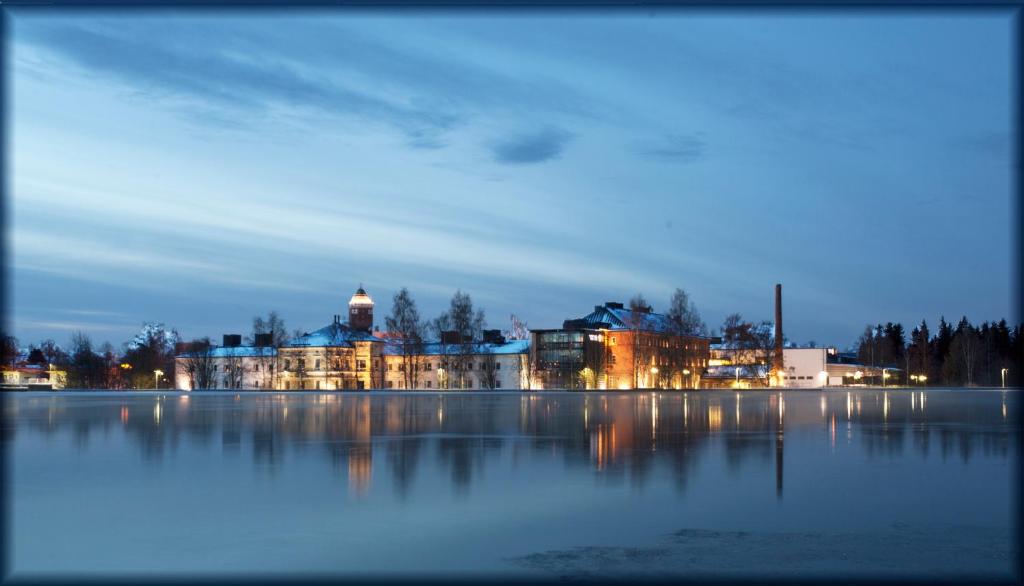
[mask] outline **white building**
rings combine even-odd
[[[828,382],[828,360],[829,352],[835,353],[835,348],[783,348],[783,373],[780,381],[786,388],[820,388],[826,386]]]
[[[510,340],[497,343],[474,344],[474,352],[466,355],[456,355],[454,346],[435,343],[424,344],[422,353],[412,356],[411,361],[415,375],[411,389],[473,389],[518,390],[529,388],[529,340]],[[387,344],[384,349],[386,367],[384,380],[386,389],[407,389],[407,378],[405,374],[405,360],[396,344]]]
[[[195,353],[186,353],[175,357],[175,388],[183,390],[194,390],[198,386],[202,386],[201,380],[205,378],[210,382],[203,388],[216,389],[241,389],[256,390],[273,388],[277,352],[275,348],[268,346],[222,346]],[[205,370],[205,376],[200,372]]]

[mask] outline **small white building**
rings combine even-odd
[[[270,346],[222,346],[211,348],[194,353],[188,352],[175,357],[175,388],[183,390],[194,390],[198,387],[212,389],[268,390],[273,389],[277,350]],[[204,386],[201,381],[204,379],[209,382]]]
[[[829,352],[835,353],[835,348],[783,348],[783,373],[780,381],[785,388],[820,388],[828,385],[828,360]]]

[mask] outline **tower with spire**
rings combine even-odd
[[[353,329],[368,332],[372,330],[373,324],[373,311],[374,303],[361,284],[349,302],[349,326]]]

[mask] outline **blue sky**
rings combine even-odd
[[[535,327],[555,327],[603,302],[641,292],[661,311],[675,286],[687,289],[712,328],[734,310],[751,319],[771,319],[774,283],[783,282],[787,337],[847,346],[868,322],[1011,318],[1012,158],[1012,14],[1008,12],[869,12],[548,11],[124,12],[12,10],[9,29],[10,321],[23,343],[49,336],[63,343],[78,329],[118,345],[151,319],[176,327],[185,338],[248,331],[253,316],[276,308],[292,328],[310,330],[330,321],[361,282],[376,300],[380,325],[395,290],[407,285],[427,318],[439,314],[457,288],[469,292],[494,327],[507,329],[511,312]]]

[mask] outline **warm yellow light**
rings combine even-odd
[[[856,371],[853,376],[854,376],[854,378],[859,380],[861,377],[862,379],[863,373],[860,371]]]
[[[686,369],[685,369],[682,371],[684,375],[689,375],[691,373],[690,370]]]
[[[658,373],[658,368],[656,367],[652,367],[651,369],[651,373],[656,374]]]

